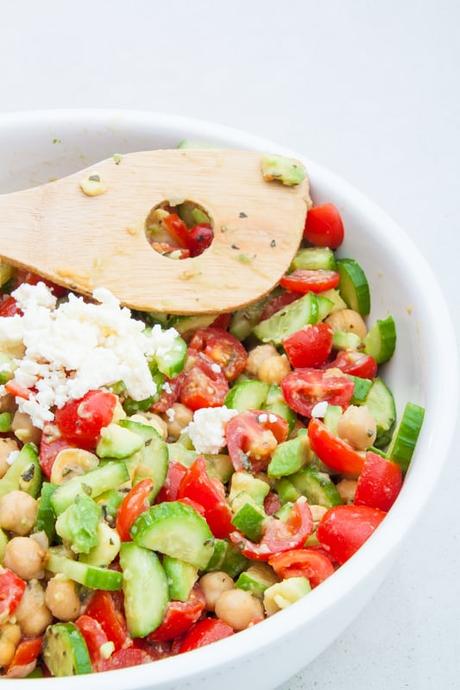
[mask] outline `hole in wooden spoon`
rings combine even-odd
[[[214,237],[212,220],[208,212],[199,204],[190,200],[175,202],[168,200],[157,205],[150,211],[145,223],[145,231],[147,239],[154,250],[166,257],[172,259],[184,259],[198,256],[211,245]]]

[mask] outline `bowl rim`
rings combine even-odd
[[[252,628],[212,645],[212,650],[203,648],[175,657],[155,661],[155,672],[152,676],[145,670],[154,668],[149,665],[93,674],[91,680],[92,690],[102,690],[109,681],[112,690],[154,688],[168,682],[175,683],[203,675],[261,653],[264,649],[283,637],[292,634],[306,622],[315,620],[345,597],[353,596],[353,590],[387,560],[391,552],[395,552],[409,532],[426,504],[446,462],[455,427],[458,399],[457,383],[458,379],[457,349],[454,329],[444,297],[430,266],[409,237],[383,210],[342,178],[307,157],[259,136],[219,124],[182,116],[143,110],[130,110],[83,108],[9,112],[0,115],[0,138],[10,129],[68,125],[75,127],[124,124],[132,129],[151,129],[152,133],[174,129],[185,132],[184,138],[225,140],[229,146],[270,151],[302,159],[312,179],[326,182],[373,220],[373,227],[389,250],[398,254],[410,279],[422,295],[430,293],[425,305],[424,318],[432,325],[426,337],[431,363],[437,363],[436,383],[430,383],[434,393],[430,400],[430,409],[417,450],[418,454],[436,453],[437,463],[432,463],[428,474],[428,463],[411,473],[411,490],[403,492],[377,531],[349,561],[339,569],[335,575],[294,606]],[[81,684],[82,677],[13,680],[16,690],[38,690],[51,682],[51,688],[65,687],[74,690]]]

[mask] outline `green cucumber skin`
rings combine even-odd
[[[299,250],[292,261],[291,270],[305,269],[306,270],[316,270],[320,269],[327,270],[336,270],[336,262],[333,251],[326,247],[313,247]]]
[[[267,298],[263,298],[263,299],[249,306],[235,312],[232,317],[230,325],[229,332],[240,341],[244,341],[250,334],[259,321],[266,303],[267,303]]]
[[[77,495],[84,493],[89,493],[93,499],[111,489],[117,489],[124,483],[129,480],[129,474],[125,463],[121,461],[109,462],[93,470],[82,476],[75,477],[64,484],[58,487],[51,497],[51,503],[57,516],[66,509],[74,500]]]
[[[52,543],[56,535],[55,527],[56,517],[51,501],[51,497],[57,487],[49,482],[44,482],[42,486],[37,515],[36,528],[36,532],[43,531],[46,533],[50,544]]]
[[[423,423],[425,411],[423,407],[410,402],[406,404],[400,423],[395,431],[387,452],[387,457],[400,465],[401,469],[406,472],[408,468],[414,452],[416,445]]]
[[[38,496],[41,484],[41,471],[35,445],[28,442],[21,450],[19,455],[7,471],[0,481],[0,498],[14,490],[19,489],[28,493],[34,498]]]
[[[282,505],[289,503],[293,503],[302,495],[295,487],[291,481],[287,478],[283,477],[276,482],[275,488]]]
[[[93,672],[88,649],[85,640],[76,626],[72,623],[57,623],[48,627],[45,635],[43,649],[43,656],[46,664],[53,677],[60,677],[85,674]],[[57,645],[62,648],[63,663],[59,664]]]
[[[338,491],[335,485],[326,474],[319,471],[315,468],[310,466],[301,470],[290,478],[295,488],[306,497],[309,503],[313,505],[321,505],[328,508],[342,504],[342,500]]]
[[[318,320],[318,301],[316,295],[310,292],[282,309],[274,314],[269,318],[261,322],[254,328],[253,332],[256,337],[263,342],[279,345],[284,339],[304,326],[308,324],[315,324]]]
[[[154,436],[145,442],[144,447],[134,457],[139,457],[139,462],[134,474],[134,478],[133,483],[135,484],[147,478],[152,479],[154,485],[151,496],[151,501],[155,498],[165,481],[168,469],[168,449],[166,444],[160,436],[155,432]]]
[[[238,576],[241,572],[247,568],[250,562],[246,559],[234,545],[227,541],[222,539],[215,539],[213,553],[207,565],[204,570],[207,572],[222,571],[228,574],[233,579]]]
[[[353,259],[346,258],[337,260],[337,267],[340,277],[339,293],[342,298],[346,303],[348,307],[365,316],[370,313],[371,302],[368,282],[364,272],[358,262]]]
[[[169,591],[170,600],[187,602],[198,576],[197,569],[193,566],[178,559],[172,558],[168,556],[164,556],[162,562],[163,568],[167,578]]]
[[[272,384],[269,389],[263,409],[276,414],[283,418],[287,421],[290,434],[294,428],[297,418],[296,414],[291,409],[284,400],[281,389],[278,385]]]
[[[372,380],[350,375],[347,377],[354,382],[354,387],[353,396],[351,400],[351,404],[357,405],[364,404],[366,400],[368,394],[373,384]]]
[[[169,602],[167,577],[157,555],[151,551],[138,546],[132,542],[123,542],[120,551],[120,562],[123,573],[123,583],[124,605],[127,624],[130,635],[134,637],[144,637],[157,628],[162,622],[166,608]]]
[[[364,403],[376,421],[377,427],[377,436],[375,444],[378,448],[385,448],[390,441],[396,420],[396,408],[394,398],[390,390],[383,381],[383,380],[377,377],[374,381],[367,395]]]
[[[377,364],[382,364],[390,360],[395,351],[397,338],[396,327],[393,317],[390,314],[386,319],[378,320],[372,327],[364,340],[364,349],[367,354],[372,356],[376,360]]]
[[[232,387],[226,397],[224,403],[226,407],[242,412],[252,409],[261,409],[267,397],[269,390],[269,384],[254,380],[247,380],[237,384]]]
[[[122,587],[122,575],[117,571],[90,565],[51,553],[48,558],[46,565],[46,569],[55,574],[62,574],[80,584],[91,589],[99,589],[107,591],[119,591]]]
[[[187,353],[187,343],[178,335],[173,347],[173,350],[162,356],[157,356],[156,359],[159,371],[163,374],[170,378],[172,378],[177,375],[183,370]]]

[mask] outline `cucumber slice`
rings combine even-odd
[[[364,346],[365,352],[376,360],[378,364],[382,364],[390,359],[395,351],[397,336],[395,323],[393,318],[390,314],[385,320],[379,320],[372,326],[364,340]]]
[[[333,348],[339,350],[358,350],[361,345],[361,338],[357,334],[349,332],[339,331],[334,331],[333,336]]]
[[[317,322],[323,321],[325,319],[332,313],[334,309],[334,305],[333,301],[322,295],[317,295],[318,314],[317,318]]]
[[[340,275],[340,282],[339,291],[341,296],[349,308],[353,309],[362,315],[368,315],[370,311],[370,294],[368,281],[362,268],[355,259],[341,259],[337,261],[337,269]]]
[[[51,503],[56,515],[62,513],[67,507],[73,503],[77,495],[87,494],[94,498],[111,489],[116,489],[130,479],[129,474],[125,463],[120,461],[112,461],[100,466],[84,475],[74,477],[66,483],[58,487],[51,497]]]
[[[124,418],[117,423],[122,427],[127,429],[139,435],[143,440],[145,442],[150,440],[156,436],[158,436],[158,432],[156,430],[152,425],[148,424],[134,421],[129,418]]]
[[[131,530],[131,534],[135,542],[139,545],[182,560],[200,569],[206,567],[213,553],[213,536],[204,518],[191,507],[179,502],[168,502],[154,506],[139,516]]]
[[[387,446],[391,439],[392,432],[396,419],[396,408],[393,396],[390,390],[380,378],[376,378],[371,387],[364,403],[375,420],[377,424],[377,436],[375,444],[378,448],[383,448]]]
[[[57,554],[50,550],[48,559],[46,565],[46,569],[55,574],[63,574],[68,578],[90,589],[98,589],[110,591],[116,591],[122,589],[122,576],[120,572],[96,566],[73,560]]]
[[[347,376],[353,381],[354,385],[353,398],[352,396],[351,403],[357,405],[364,404],[366,400],[368,394],[373,384],[372,380],[350,375]]]
[[[1,497],[17,489],[27,492],[35,498],[39,494],[41,483],[41,471],[35,445],[31,443],[27,443],[21,450],[17,458],[7,471],[0,481],[0,497]]]
[[[225,572],[233,579],[239,575],[244,569],[248,567],[249,562],[234,545],[227,541],[222,539],[216,539],[214,543],[214,549],[210,560],[205,569],[206,572],[221,571]]]
[[[170,378],[172,378],[177,375],[183,370],[187,353],[187,344],[179,335],[174,341],[173,345],[168,351],[162,355],[157,354],[155,358],[160,372]]]
[[[177,601],[187,601],[198,577],[198,571],[195,567],[178,559],[164,555],[162,564],[167,578],[170,599]]]
[[[124,606],[128,630],[132,637],[144,637],[157,628],[162,622],[166,608],[169,602],[167,577],[156,554],[131,542],[124,542],[120,550],[120,562],[123,573],[123,584]]]
[[[315,247],[313,248],[307,248],[299,250],[293,260],[290,269],[293,271],[299,269],[316,270],[320,269],[329,270],[336,270],[336,262],[333,251],[326,247]]]
[[[317,295],[318,299],[323,298],[327,299],[333,304],[330,308],[330,314],[347,308],[347,304],[345,303],[337,289],[331,289],[326,291],[322,292]]]
[[[342,409],[340,406],[328,405],[323,421],[326,426],[332,434],[337,435],[337,426],[340,418],[342,414]]]
[[[315,505],[321,505],[328,508],[334,506],[342,504],[342,500],[338,491],[335,485],[327,474],[323,473],[311,466],[304,468],[294,475],[290,477],[291,482],[298,491],[307,498],[308,503]]]
[[[245,502],[236,512],[232,519],[232,524],[245,536],[254,542],[258,542],[262,536],[264,522],[267,516],[262,508],[249,502]]]
[[[114,526],[118,510],[123,500],[124,496],[121,492],[114,489],[108,491],[103,493],[97,497],[96,502],[101,506],[104,519],[112,526]]]
[[[297,418],[296,414],[290,408],[285,401],[280,387],[275,384],[271,384],[263,408],[263,409],[276,414],[283,418],[287,421],[289,429],[290,434],[294,428]]]
[[[129,457],[141,449],[143,445],[143,441],[142,437],[126,428],[124,428],[118,424],[112,423],[105,427],[101,431],[101,436],[96,448],[96,453],[98,457],[106,459],[107,458],[124,459]]]
[[[290,479],[284,477],[276,482],[275,489],[282,504],[290,503],[294,503],[300,496],[300,492],[296,489]]]
[[[301,298],[290,304],[274,314],[269,318],[262,321],[254,328],[253,332],[256,337],[263,342],[281,344],[284,339],[291,334],[299,330],[307,324],[315,324],[318,320],[318,301],[316,295],[312,291]]]
[[[220,314],[202,314],[204,315],[178,316],[172,318],[169,325],[175,328],[179,333],[181,335],[187,334],[200,328],[205,328],[211,325]]]
[[[146,441],[144,447],[130,459],[127,459],[127,466],[131,473],[133,485],[147,478],[152,479],[154,485],[151,497],[152,501],[159,492],[165,481],[168,469],[168,451],[166,443],[162,439],[154,430],[154,434],[150,439]]]
[[[176,148],[181,149],[212,149],[219,148],[214,145],[208,143],[195,140],[183,139],[185,140],[180,141]]]
[[[44,531],[48,538],[50,544],[52,543],[56,535],[55,528],[56,517],[51,502],[51,497],[57,487],[50,483],[44,482],[42,486],[37,515],[36,528],[36,532]]]
[[[420,433],[423,423],[425,411],[423,407],[409,402],[406,405],[400,422],[394,434],[387,452],[387,457],[400,465],[403,471],[407,470],[415,449],[416,443]]]
[[[44,638],[43,649],[43,658],[52,676],[57,677],[70,676],[84,674],[93,672],[88,649],[85,640],[76,626],[72,623],[58,623],[48,627]]]
[[[277,582],[278,580],[272,568],[264,563],[256,563],[250,566],[245,572],[241,573],[235,584],[237,588],[238,588],[248,591],[255,596],[262,599],[266,589]]]
[[[7,433],[11,431],[11,427],[13,415],[9,412],[2,412],[4,413],[0,413],[0,433]]]
[[[268,298],[263,298],[263,299],[235,312],[232,317],[229,330],[232,335],[241,341],[245,340],[259,321]]]
[[[241,412],[253,409],[261,409],[267,397],[269,390],[269,384],[254,380],[246,380],[233,386],[227,395],[225,399],[224,405],[231,409],[235,409]]]

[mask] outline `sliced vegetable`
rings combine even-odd
[[[304,237],[312,244],[319,247],[329,247],[333,249],[337,248],[342,244],[344,237],[344,229],[342,219],[335,205],[328,203],[309,209],[306,220],[304,232]]]
[[[250,469],[257,471],[263,469],[267,466],[270,457],[277,445],[285,440],[288,434],[288,426],[286,420],[273,413],[267,413],[262,410],[251,410],[240,414],[231,419],[226,426],[226,435],[228,451],[234,466],[235,470]]]
[[[325,270],[334,270],[336,267],[336,263],[333,251],[327,247],[315,247],[311,248],[305,248],[298,251],[293,260],[290,268],[295,271],[296,269],[316,270],[320,269]]]
[[[186,635],[179,647],[179,654],[196,649],[230,636],[234,633],[233,629],[227,624],[217,618],[206,618],[194,624]]]
[[[213,327],[209,327],[205,329],[200,329],[196,331],[189,345],[189,355],[191,351],[202,352],[219,367],[220,367],[228,381],[233,381],[244,371],[247,360],[247,352],[238,339],[229,333],[221,329]]]
[[[355,505],[363,505],[388,511],[396,500],[402,486],[403,477],[401,468],[397,463],[382,457],[368,450],[361,474],[358,479],[354,500]]]
[[[424,408],[413,403],[407,403],[404,410],[401,420],[394,434],[387,452],[387,456],[400,465],[403,471],[407,470],[415,449],[416,443],[422,427],[425,413]]]
[[[389,360],[392,356],[395,350],[396,344],[396,328],[394,320],[392,316],[388,316],[386,319],[377,321],[369,331],[364,341],[364,348],[366,353],[374,358],[377,363],[381,364]]]
[[[146,510],[150,507],[149,497],[153,488],[153,483],[151,479],[145,479],[133,487],[125,497],[122,502],[118,511],[116,519],[116,529],[122,541],[128,541],[131,539],[130,530],[137,518]]]
[[[368,282],[364,272],[358,262],[353,259],[341,259],[337,261],[337,267],[340,277],[340,285],[339,290],[341,296],[348,306],[350,308],[364,316],[369,314],[370,310],[370,294]]]
[[[112,420],[117,398],[114,394],[100,390],[90,390],[82,399],[69,401],[61,408],[56,410],[55,421],[64,439],[69,443],[88,450],[95,450],[102,428],[107,426]]]
[[[308,428],[309,437],[312,450],[316,453],[321,461],[330,468],[341,473],[354,476],[359,475],[362,469],[364,461],[361,455],[347,443],[330,432],[324,424],[317,419],[312,418],[310,421]]]
[[[282,342],[292,368],[318,367],[326,361],[332,349],[333,339],[333,334],[332,329],[328,324],[320,323],[319,324],[309,325],[294,333]]]
[[[316,549],[307,548],[305,549],[297,549],[274,555],[269,559],[269,563],[277,575],[283,579],[295,577],[306,577],[313,588],[317,586],[335,572],[330,558]]]
[[[342,564],[352,556],[372,534],[387,514],[379,509],[366,506],[342,505],[330,509],[323,517],[317,529],[317,536],[321,545],[336,563]]]
[[[5,568],[0,568],[0,624],[5,624],[14,613],[21,600],[26,587],[26,582],[15,574],[13,571]]]
[[[77,627],[72,623],[58,623],[48,627],[44,638],[43,647],[43,657],[46,664],[52,675],[56,677],[78,675],[92,672],[92,667],[87,646],[83,637]]]
[[[315,293],[309,292],[309,293],[273,314],[273,316],[262,321],[254,328],[254,335],[260,340],[264,342],[272,342],[275,344],[281,344],[283,340],[306,325],[316,323],[318,319],[318,301]]]
[[[310,417],[313,409],[318,402],[327,402],[332,405],[338,405],[342,407],[347,407],[353,395],[354,384],[344,375],[339,375],[333,370],[320,370],[307,368],[294,371],[289,374],[283,379],[281,386],[285,400],[294,411],[303,416]]]
[[[87,494],[94,498],[111,489],[116,489],[124,483],[129,480],[129,474],[125,463],[117,461],[107,463],[84,475],[75,477],[68,482],[58,487],[51,497],[51,503],[53,508],[57,515],[64,511],[67,507],[73,503],[77,495]]]
[[[120,572],[86,564],[79,561],[75,561],[55,553],[49,552],[49,556],[46,565],[46,569],[55,574],[61,574],[91,589],[96,589],[112,591],[120,590],[122,585],[122,577]]]

